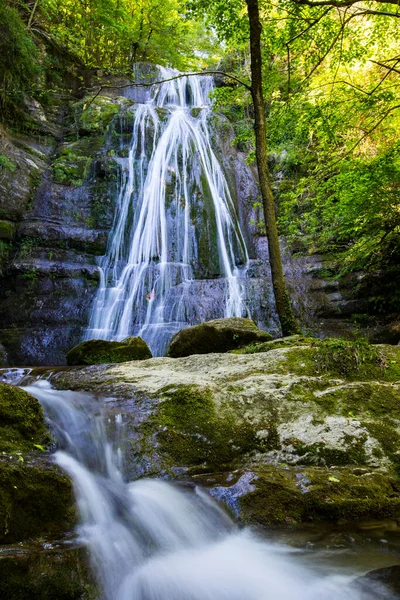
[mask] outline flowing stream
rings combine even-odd
[[[81,519],[79,538],[89,549],[94,569],[106,600],[366,600],[366,596],[351,585],[349,576],[317,572],[307,565],[301,553],[286,546],[267,542],[246,529],[239,529],[205,491],[198,489],[190,490],[159,480],[144,479],[126,483],[123,476],[123,457],[119,448],[119,441],[123,435],[123,418],[118,414],[109,424],[99,400],[86,393],[54,390],[48,381],[40,380],[22,388],[39,399],[60,448],[55,454],[55,460],[72,478]],[[376,589],[367,599],[385,597]]]
[[[100,262],[100,284],[92,309],[89,325],[83,339],[120,340],[130,335],[140,335],[149,345],[154,355],[163,355],[171,335],[183,327],[212,317],[200,313],[192,286],[198,270],[202,271],[201,278],[221,278],[224,282],[224,293],[220,300],[218,317],[245,316],[249,313],[243,298],[241,280],[246,274],[248,255],[235,206],[223,169],[213,150],[209,124],[211,105],[209,98],[213,83],[211,77],[191,76],[170,81],[154,87],[148,102],[135,105],[132,135],[128,158],[118,158],[122,172],[113,225],[110,233],[107,253]],[[167,79],[176,72],[159,67],[159,79]]]

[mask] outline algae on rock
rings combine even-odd
[[[38,400],[23,390],[16,387],[0,382],[0,451],[12,452],[19,451],[23,452],[35,449],[35,447],[48,445],[50,437],[44,421],[43,411]]]
[[[151,351],[145,341],[138,337],[129,337],[121,341],[91,340],[82,342],[68,352],[66,356],[68,365],[82,365],[105,364],[148,359],[152,357]]]

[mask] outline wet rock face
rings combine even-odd
[[[245,522],[266,525],[292,524],[311,521],[347,521],[400,516],[399,444],[400,440],[400,348],[389,346],[370,346],[362,342],[324,341],[298,336],[287,339],[260,343],[231,353],[195,355],[182,358],[154,358],[148,361],[109,366],[96,366],[57,374],[53,380],[56,387],[90,390],[118,400],[106,403],[108,411],[122,414],[127,428],[127,465],[129,477],[146,476],[188,478],[209,488],[214,496],[227,504],[234,513]]]
[[[86,341],[81,343],[67,353],[66,357],[68,365],[88,365],[110,363],[118,363],[139,360],[145,360],[152,357],[151,351],[146,343],[139,337],[129,337],[119,342],[115,341],[95,340]]]
[[[72,101],[69,110],[51,110],[51,115],[44,115],[36,110],[31,115],[32,123],[37,119],[38,130],[30,130],[22,136],[14,136],[0,129],[0,284],[0,339],[7,351],[9,364],[33,365],[48,364],[65,364],[65,352],[81,340],[83,328],[87,325],[89,312],[98,283],[97,257],[105,253],[108,231],[111,225],[119,170],[114,157],[120,145],[120,136],[114,127],[114,118],[121,113],[118,119],[122,123],[124,107],[132,105],[127,99],[101,96],[84,111],[84,101]],[[75,124],[71,130],[71,119]]]
[[[254,322],[249,319],[233,317],[231,318],[213,320],[183,329],[173,336],[167,350],[167,356],[174,358],[184,357],[195,354],[206,354],[214,352],[227,352],[254,342],[265,342],[272,339],[272,336],[258,329]]]
[[[8,363],[8,356],[6,351],[3,345],[1,343],[0,345],[0,366],[6,366]]]
[[[393,565],[395,566],[377,569],[369,572],[364,576],[357,579],[355,583],[357,588],[365,594],[367,599],[374,600],[379,597],[382,600],[392,600],[400,597],[400,565]]]

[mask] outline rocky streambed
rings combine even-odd
[[[362,522],[388,521],[394,537],[400,513],[400,348],[393,346],[371,346],[362,341],[320,340],[295,336],[281,340],[256,342],[230,353],[193,355],[182,358],[158,358],[117,364],[66,368],[52,374],[51,382],[58,389],[87,391],[104,400],[105,419],[112,424],[117,414],[124,427],[125,470],[127,478],[158,477],[175,480],[187,485],[201,485],[239,521],[256,527],[293,529],[331,525],[351,528]],[[72,531],[76,521],[69,479],[51,462],[52,443],[44,429],[40,406],[26,393],[2,383],[0,387],[0,425],[7,436],[2,436],[0,514],[1,543],[0,567],[8,563],[15,574],[15,591],[26,585],[28,595],[19,596],[5,588],[9,598],[75,598],[90,598],[94,592],[80,551],[65,534]],[[62,581],[60,570],[71,573],[76,586],[54,596],[38,584],[37,572],[47,551],[46,581]],[[11,393],[22,407],[17,419],[6,411]],[[49,376],[50,371],[36,370],[28,377]],[[16,554],[15,549],[22,541],[21,552]]]
[[[161,358],[105,366],[94,366],[60,372],[53,377],[52,383],[60,389],[88,390],[109,399],[106,405],[108,413],[120,412],[126,424],[127,438],[127,469],[130,477],[142,476],[184,478],[209,486],[211,495],[225,502],[243,522],[267,525],[292,524],[310,521],[337,521],[400,516],[400,481],[397,476],[400,460],[400,348],[334,340],[322,342],[308,338],[295,337],[251,345],[234,353],[195,355],[177,359]]]

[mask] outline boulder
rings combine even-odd
[[[98,595],[90,569],[86,548],[71,547],[71,543],[60,548],[60,544],[40,543],[41,542],[24,547],[10,548],[0,557],[0,597],[9,600],[69,600],[94,600]]]
[[[50,463],[47,456],[28,456],[20,454],[15,454],[0,458],[0,544],[7,544],[42,535],[54,535],[61,536],[73,526],[76,521],[76,514],[72,486],[69,478],[56,467]]]
[[[139,337],[129,337],[121,341],[90,340],[82,342],[68,352],[66,356],[68,365],[82,365],[105,364],[125,362],[152,358],[152,354],[146,342]]]
[[[206,322],[185,328],[175,334],[172,338],[167,351],[167,356],[174,358],[184,357],[196,354],[223,353],[233,350],[252,343],[257,343],[266,342],[272,339],[272,336],[258,329],[253,320],[237,317],[219,319]]]
[[[61,372],[51,379],[58,388],[86,389],[110,397],[124,398],[128,402],[107,403],[107,411],[122,413],[128,428],[126,464],[130,478],[145,476],[185,478],[207,487],[212,495],[226,504],[243,522],[268,526],[322,521],[339,522],[400,517],[400,455],[400,348],[396,346],[374,346],[362,341],[320,340],[297,337],[274,345],[261,345],[262,351],[256,352],[194,355],[179,359],[155,358],[146,363],[134,362],[111,366],[98,366]]]
[[[72,488],[69,478],[55,466],[46,450],[51,438],[46,426],[42,410],[38,400],[23,390],[4,383],[0,383],[0,543],[11,543],[44,534],[63,534],[76,520]]]
[[[356,582],[355,582],[359,590],[363,593],[363,597],[366,600],[374,600],[379,597],[382,600],[392,600],[400,597],[400,565],[398,564],[388,567],[381,568],[368,572],[365,576],[357,578]]]
[[[25,451],[33,450],[36,447],[42,447],[48,444],[50,439],[45,423],[42,409],[38,400],[26,392],[18,388],[5,383],[0,383],[0,451],[6,452]]]

